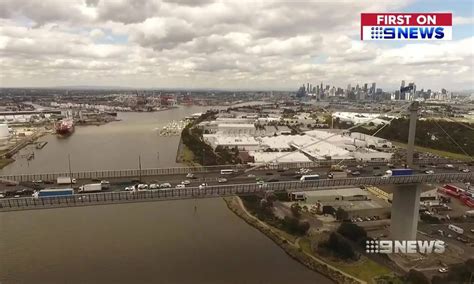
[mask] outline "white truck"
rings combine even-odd
[[[463,234],[464,233],[464,229],[454,225],[450,224],[448,225],[448,229],[449,229],[459,234]]]
[[[86,184],[80,187],[79,188],[79,192],[95,192],[102,191],[103,188],[101,183],[95,183],[93,184]]]
[[[68,184],[72,184],[70,183],[74,184],[76,183],[76,179],[75,178],[65,177],[58,177],[57,180],[57,184],[59,185]]]

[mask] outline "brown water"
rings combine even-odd
[[[0,213],[1,232],[0,237],[0,283],[168,283],[332,283],[324,277],[307,269],[286,255],[280,248],[258,231],[248,225],[230,211],[221,199],[190,200],[167,202],[144,203],[4,213]]]
[[[100,206],[0,213],[0,284],[20,283],[251,283],[332,283],[326,278],[309,270],[288,256],[268,238],[233,214],[221,199],[207,199]],[[160,137],[155,129],[164,125],[171,120],[178,120],[191,113],[200,112],[205,109],[192,107],[157,113],[123,113],[118,116],[123,120],[98,127],[78,127],[73,135],[65,140],[50,135],[41,139],[50,142],[43,150],[35,150],[35,159],[28,163],[21,155],[34,149],[26,149],[19,153],[17,161],[4,169],[2,173],[25,173],[58,171],[67,169],[67,155],[71,154],[72,170],[116,169],[137,168],[138,154],[142,155],[143,167],[176,166],[175,158],[179,137]]]
[[[171,120],[179,120],[194,113],[206,111],[207,108],[192,106],[151,113],[135,113],[127,112],[118,114],[119,121],[100,126],[80,126],[75,128],[75,132],[71,136],[64,138],[59,138],[53,134],[43,137],[37,141],[47,141],[48,143],[43,149],[39,150],[32,146],[23,149],[14,157],[16,161],[4,168],[0,173],[4,174],[34,173],[68,171],[68,155],[70,155],[72,171],[102,170],[111,169],[138,169],[138,158],[141,154],[142,167],[146,168],[157,167],[170,167],[179,166],[175,161],[178,144],[180,136],[160,136],[158,131]],[[29,162],[26,158],[26,154],[35,151],[35,158]]]

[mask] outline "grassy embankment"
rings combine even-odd
[[[10,158],[0,158],[0,169],[4,168],[6,166],[14,161],[14,159]],[[1,156],[3,154],[7,151],[5,150],[1,150],[0,153]]]
[[[315,254],[313,249],[311,246],[311,240],[308,238],[303,238],[299,240],[299,245],[304,252],[308,254],[318,258],[342,271],[351,275],[368,283],[376,283],[375,279],[382,277],[384,277],[395,281],[396,278],[393,278],[393,274],[388,268],[373,261],[363,256],[356,262],[352,262],[338,261],[335,259],[331,259]]]
[[[340,268],[347,268],[337,262],[331,262],[319,256],[314,254],[309,244],[310,240],[303,238],[299,238],[272,226],[271,226],[252,215],[244,208],[242,208],[242,203],[238,202],[239,197],[232,197],[230,198],[224,198],[228,208],[245,221],[263,233],[283,249],[288,255],[309,268],[326,276],[332,279],[338,283],[375,283],[371,278],[377,276],[386,275],[390,273],[389,269],[380,268],[378,264],[374,263],[369,267],[360,262],[351,269],[347,269],[347,271],[355,272],[352,274]],[[372,269],[371,273],[363,273],[363,269]],[[364,276],[359,278],[356,274]]]
[[[415,146],[415,150],[419,152],[431,153],[437,155],[441,157],[458,160],[467,161],[472,161],[474,158],[470,156],[462,154],[454,153],[435,149],[424,147],[419,146]],[[408,144],[397,142],[393,142],[391,143],[398,147],[406,149],[407,145]]]

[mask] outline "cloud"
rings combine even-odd
[[[1,0],[0,6],[0,76],[3,86],[45,86],[58,84],[117,85],[144,87],[160,87],[281,88],[293,90],[303,82],[321,82],[343,86],[374,82],[385,88],[395,88],[402,79],[414,79],[419,87],[435,88],[473,88],[473,37],[449,42],[422,43],[400,42],[395,45],[377,42],[360,42],[359,37],[360,12],[387,11],[400,11],[411,4],[411,0],[395,1],[353,1],[347,0],[292,2],[265,0],[250,1],[186,0],[81,0],[55,1]],[[474,25],[470,17],[454,17],[454,25]]]

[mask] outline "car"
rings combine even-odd
[[[387,163],[386,166],[389,167],[394,167],[394,164],[391,163]]]
[[[386,179],[390,178],[390,175],[382,175],[381,177],[382,179]],[[378,176],[378,175],[374,175],[377,176]],[[379,176],[380,176],[381,175],[379,175]]]
[[[462,168],[464,169],[460,169],[461,172],[466,173],[470,172],[471,171],[467,168]]]
[[[247,177],[252,178],[257,177],[253,174],[249,174],[248,176],[247,174]]]
[[[424,173],[427,174],[434,174],[434,171],[432,170],[425,170]]]
[[[140,190],[147,190],[148,189],[148,185],[146,184],[138,184],[137,189]]]
[[[127,188],[126,186],[124,190],[127,191],[134,191],[135,190],[135,186],[128,186]]]
[[[186,176],[186,178],[194,178],[194,174],[192,173],[188,173]]]
[[[362,165],[357,165],[356,168],[358,169],[362,169],[365,167]]]
[[[110,187],[110,182],[106,180],[102,180],[100,181],[102,188],[107,189]]]
[[[445,168],[450,169],[454,168],[455,167],[451,164],[447,164],[446,163]]]
[[[218,180],[218,183],[226,183],[228,180],[225,178],[218,178],[217,182]]]
[[[199,189],[203,189],[209,185],[206,183],[201,183],[203,184],[199,185]]]
[[[0,198],[4,198],[6,196],[4,194],[0,194]]]
[[[41,180],[33,180],[32,183],[36,184],[40,184],[44,182]]]
[[[470,232],[473,233],[474,233],[474,229],[471,229]]]
[[[354,176],[359,176],[361,174],[360,171],[353,171],[350,173]]]
[[[184,185],[189,185],[191,182],[189,180],[185,180],[180,183]]]
[[[157,184],[150,184],[149,187],[149,189],[158,189],[159,187],[159,185]]]
[[[158,187],[163,188],[171,188],[172,187],[170,183],[163,183]]]
[[[438,272],[443,273],[447,273],[448,271],[448,269],[443,267],[442,267],[438,269]]]
[[[185,188],[185,185],[183,184],[178,184],[178,186],[177,184],[175,188],[179,189],[180,188]]]

